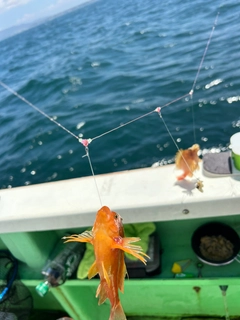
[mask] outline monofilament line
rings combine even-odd
[[[54,123],[66,132],[75,138],[79,141],[79,139],[77,135],[76,135],[61,124],[29,101],[22,96],[7,85],[1,81],[0,80],[0,85],[23,101],[24,102]],[[196,84],[198,78],[209,46],[212,38],[213,33],[217,24],[218,17],[220,13],[221,12],[218,12],[215,19],[211,32],[200,63],[198,69],[196,76],[193,83],[192,88],[189,93],[177,98],[178,99],[173,100],[161,107],[160,106],[161,109],[170,105],[188,96],[192,96],[193,95]],[[95,137],[91,139],[92,141],[102,137],[112,132],[130,124],[147,116],[155,112],[156,109],[153,110],[145,114],[127,122],[116,127]],[[194,127],[194,114],[192,110],[193,123]],[[194,130],[194,134],[195,136],[195,132]]]
[[[97,136],[93,138],[92,137],[92,141],[102,137],[105,135],[106,135],[112,132],[121,128],[130,124],[147,116],[153,113],[154,113],[155,110],[152,110],[152,111],[148,113],[143,115],[131,120],[128,122],[120,125],[112,129]]]
[[[102,137],[108,134],[113,132],[113,131],[117,130],[134,122],[139,120],[152,114],[157,110],[155,109],[151,111],[138,117],[131,120],[116,127],[95,137],[91,139],[92,141]],[[172,100],[161,107],[157,107],[161,109],[170,105],[190,95],[189,93],[188,93],[184,95],[173,100]]]
[[[51,117],[32,103],[25,98],[7,85],[1,81],[0,80],[0,85],[13,94],[21,100],[27,104],[45,117],[47,118],[61,128],[66,132],[75,138],[79,141],[79,137],[65,127],[60,123]],[[146,117],[155,112],[155,109],[151,111],[138,117],[133,119],[110,130],[92,138],[91,141],[95,140],[104,136],[123,127],[128,125],[145,117]],[[184,95],[173,100],[172,100],[161,107],[160,106],[161,109],[170,105],[190,95],[190,93],[188,93]]]
[[[218,12],[215,18],[215,20],[206,45],[202,58],[200,62],[196,76],[193,83],[192,89],[190,91],[190,95],[192,95],[195,89],[196,83],[198,79],[202,66],[210,44],[213,34],[217,24],[217,22],[220,12]]]
[[[196,74],[192,87],[192,88],[189,93],[191,97],[191,99],[194,92],[199,75],[202,68],[203,63],[209,47],[213,34],[217,24],[217,22],[220,12],[218,12],[215,18],[214,25],[213,23],[212,29],[209,36],[205,49]],[[193,102],[192,103],[192,121],[193,131],[194,143],[196,143],[196,135],[195,122],[195,118]]]
[[[169,135],[176,147],[179,152],[180,152],[183,159],[186,165],[190,171],[197,180],[199,180],[194,174],[186,160],[183,156],[182,152],[179,148],[169,129],[161,113],[162,112],[158,112],[159,116],[163,123]]]
[[[210,35],[201,60],[198,69],[196,76],[193,83],[192,88],[189,93],[170,101],[170,102],[159,108],[161,108],[162,109],[188,96],[192,97],[194,92],[195,87],[203,64],[206,55],[216,26],[217,24],[218,17],[220,13],[218,12],[215,19]],[[97,136],[93,138],[92,137],[92,141],[102,137],[112,132],[130,124],[143,118],[153,113],[157,109],[154,109],[154,110],[150,112],[136,118],[130,121],[120,125],[112,129]],[[195,128],[195,124],[193,106],[192,108],[192,113],[194,132],[194,142],[196,139]]]
[[[16,96],[21,100],[37,111],[45,117],[47,118],[58,126],[72,136],[78,140],[80,138],[77,136],[61,124],[47,114],[36,106],[22,96],[11,88],[1,81],[0,80],[0,85],[10,92]]]
[[[85,147],[86,155],[84,156],[87,156],[89,164],[91,170],[92,176],[94,180],[95,186],[97,191],[98,197],[102,208],[102,202],[99,190],[95,176],[95,175],[92,164],[89,152],[89,148],[87,147]]]

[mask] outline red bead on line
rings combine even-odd
[[[85,147],[89,147],[87,146],[91,143],[92,139],[85,139],[79,138],[79,142]]]

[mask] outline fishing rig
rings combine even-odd
[[[0,85],[35,110],[48,119],[63,130],[68,134],[77,139],[80,144],[84,147],[85,151],[83,157],[87,157],[100,202],[102,205],[101,197],[96,180],[91,158],[89,145],[96,140],[101,138],[106,135],[111,133],[135,122],[156,112],[160,119],[163,123],[166,130],[168,134],[172,140],[178,152],[182,152],[172,134],[169,129],[167,124],[163,117],[162,110],[171,105],[183,99],[189,98],[192,100],[194,92],[200,72],[210,44],[211,42],[214,31],[217,25],[217,23],[220,12],[218,10],[209,36],[194,80],[192,86],[191,90],[187,93],[167,103],[162,106],[158,106],[151,111],[113,128],[112,129],[94,137],[88,138],[80,138],[71,131],[64,126],[53,117],[50,116],[42,110],[21,95],[6,84],[0,80]],[[193,175],[196,179],[196,183],[195,187],[200,191],[203,192],[203,182],[192,172]],[[193,129],[194,141],[196,141],[195,124],[193,103],[192,105],[192,113]],[[183,156],[183,159],[188,168],[191,170],[187,162]]]

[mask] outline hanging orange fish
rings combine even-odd
[[[197,154],[200,149],[199,145],[198,144],[194,144],[193,146],[188,149],[184,150],[181,149],[177,152],[175,160],[176,167],[177,169],[182,171],[180,175],[177,176],[177,180],[182,180],[187,177],[187,176],[192,177],[195,170],[199,169],[199,163],[200,159]]]
[[[103,206],[97,213],[94,225],[91,231],[86,231],[79,235],[68,236],[63,238],[68,242],[78,241],[81,242],[88,242],[92,244],[94,248],[95,257],[95,261],[90,268],[88,272],[88,277],[89,279],[99,274],[101,280],[96,293],[96,297],[99,297],[99,304],[101,304],[108,298],[111,304],[111,311],[109,320],[127,320],[125,315],[119,299],[118,290],[119,288],[123,293],[124,285],[124,279],[127,272],[124,257],[124,251],[131,254],[146,264],[146,257],[150,258],[143,252],[141,247],[130,243],[139,241],[141,239],[136,237],[124,238],[124,232],[121,215],[111,211],[107,206]]]

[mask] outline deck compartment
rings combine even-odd
[[[176,182],[173,175],[173,166],[164,168],[150,168],[96,177],[103,203],[107,205],[122,216],[124,224],[132,223],[136,224],[149,221],[155,222],[161,256],[161,272],[147,277],[126,279],[124,294],[119,294],[126,314],[129,319],[173,318],[224,317],[226,313],[226,306],[231,317],[240,316],[239,292],[240,284],[240,264],[236,259],[229,265],[216,267],[205,264],[201,271],[203,276],[199,278],[196,264],[198,260],[191,246],[191,236],[199,226],[210,221],[218,221],[228,224],[240,235],[240,180],[232,177],[212,178],[199,175],[204,182],[204,194],[200,193],[194,186],[194,181]],[[0,249],[8,249],[19,261],[19,275],[24,284],[29,288],[34,300],[34,308],[40,310],[63,310],[75,320],[99,320],[108,319],[110,308],[108,300],[100,307],[95,296],[99,279],[87,280],[70,279],[60,286],[51,290],[44,298],[38,297],[35,288],[42,279],[41,270],[58,240],[66,233],[78,233],[93,225],[96,213],[100,206],[92,177],[18,188],[11,190],[0,190],[0,213]],[[171,270],[173,263],[185,259],[191,259],[191,263],[185,272],[193,274],[192,278],[175,278]],[[221,288],[227,288],[223,293]]]

